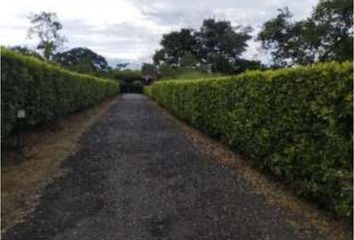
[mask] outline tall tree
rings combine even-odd
[[[197,33],[197,38],[199,49],[198,56],[203,63],[210,65],[212,71],[217,72],[223,72],[230,73],[234,72],[236,66],[235,65],[236,61],[240,58],[241,54],[246,50],[247,42],[251,37],[249,34],[252,29],[248,27],[244,28],[240,26],[232,27],[230,21],[216,21],[213,19],[204,20],[201,30]]]
[[[184,55],[188,52],[195,53],[196,49],[196,40],[194,31],[191,29],[182,29],[179,31],[174,31],[168,34],[164,34],[160,43],[162,47],[162,49],[156,52],[153,58],[154,62],[158,65],[160,65],[164,63],[170,65],[179,66]]]
[[[258,35],[257,40],[262,41],[262,47],[267,50],[270,51],[275,65],[282,66],[287,65],[287,59],[290,58],[291,53],[290,52],[293,47],[289,47],[292,36],[292,26],[289,20],[292,16],[287,7],[283,9],[278,9],[279,13],[276,17],[271,19],[263,24],[263,29]]]
[[[353,0],[321,0],[314,10],[311,19],[316,27],[317,33],[320,38],[321,46],[323,49],[319,57],[320,61],[333,60],[349,60],[353,59]]]
[[[29,16],[30,21],[32,25],[29,30],[28,33],[29,38],[32,38],[34,36],[38,37],[39,43],[36,48],[43,51],[43,55],[46,60],[50,60],[53,55],[57,49],[66,39],[58,32],[62,29],[62,24],[58,20],[56,13],[50,12],[43,12]]]
[[[275,66],[290,66],[296,64],[307,64],[319,61],[339,60],[337,61],[350,60],[353,58],[353,49],[352,45],[353,35],[353,9],[351,0],[321,0],[314,9],[310,17],[302,21],[294,22],[291,21],[291,14],[287,8],[281,9],[279,14],[265,23],[262,30],[256,38],[262,42],[262,47],[270,52]]]
[[[53,57],[54,61],[71,70],[84,73],[97,73],[104,72],[108,71],[109,67],[106,59],[98,54],[87,48],[83,48],[79,47],[80,48],[74,48],[68,51],[55,54]]]
[[[231,23],[227,21],[216,21],[213,19],[208,19],[203,22],[202,26],[199,31],[189,29],[183,29],[163,35],[161,43],[162,49],[156,51],[153,57],[154,64],[167,69],[175,69],[180,67],[188,69],[197,69],[210,70],[214,72],[233,73],[237,73],[244,70],[244,68],[249,62],[253,67],[255,63],[251,61],[241,61],[241,54],[246,50],[247,42],[251,37],[249,34],[251,30],[249,27],[244,28],[240,26],[232,27]],[[242,62],[242,67],[238,64]]]

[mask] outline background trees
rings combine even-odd
[[[291,22],[291,13],[287,8],[279,10],[279,14],[263,24],[263,29],[258,35],[257,39],[262,42],[262,47],[270,52],[273,60],[273,64],[278,67],[291,66],[295,64],[300,64],[304,65],[319,61],[323,62],[333,60],[341,61],[348,60],[352,60],[353,56],[353,47],[352,43],[353,37],[353,9],[351,0],[321,0],[318,5],[314,8],[310,17],[304,20],[296,22]]]
[[[269,52],[272,60],[265,63],[270,67],[287,67],[295,65],[304,65],[316,62],[352,60],[353,56],[353,4],[351,0],[320,0],[308,18],[300,21],[293,21],[289,8],[280,9],[278,15],[265,22],[256,39],[261,43],[262,48]],[[247,48],[247,43],[251,38],[251,27],[233,26],[229,21],[210,19],[205,19],[199,29],[184,28],[163,35],[160,43],[162,47],[152,56],[153,64],[143,64],[140,74],[146,74],[168,78],[177,78],[181,76],[190,74],[198,77],[209,73],[236,74],[243,72],[249,69],[261,69],[266,67],[258,61],[248,60],[242,57]],[[46,12],[30,15],[32,25],[28,32],[30,37],[36,37],[39,41],[35,51],[25,47],[17,46],[12,49],[23,54],[58,63],[64,67],[79,72],[117,78],[117,75],[121,75],[126,79],[130,79],[137,74],[124,71],[129,63],[122,63],[113,68],[109,67],[105,58],[87,48],[77,47],[64,52],[56,52],[65,39],[60,33],[63,28],[55,13]]]
[[[247,44],[246,42],[251,38],[250,34],[251,28],[238,26],[234,28],[229,21],[217,21],[214,19],[205,19],[199,31],[191,29],[183,29],[163,35],[161,42],[162,49],[156,51],[153,57],[154,64],[158,66],[161,70],[168,69],[175,69],[180,68],[189,69],[193,69],[212,72],[231,73],[238,73],[244,71],[248,64],[253,67],[261,65],[253,61],[247,61],[241,58],[241,54],[246,50]]]
[[[319,59],[320,61],[335,60],[341,61],[346,60],[353,60],[353,2],[350,0],[322,0],[314,10],[311,19],[316,27],[316,32],[319,38],[320,49],[322,50]]]
[[[104,57],[98,54],[87,48],[77,47],[79,48],[74,48],[68,51],[58,53],[53,56],[53,61],[54,61],[71,70],[83,73],[94,73],[107,72],[109,69],[108,63]]]
[[[28,56],[34,57],[41,60],[44,60],[44,58],[38,53],[34,50],[27,48],[29,47],[23,46],[12,46],[14,47],[10,47],[10,49],[21,54]]]
[[[353,60],[353,4],[351,0],[320,0],[311,13],[310,17],[300,21],[292,21],[292,15],[288,8],[280,9],[278,15],[265,22],[256,39],[261,42],[261,47],[270,53],[273,62],[265,63],[273,67],[287,67],[295,65],[306,65],[316,62]],[[154,53],[153,59],[154,63],[161,73],[173,76],[175,72],[191,71],[216,72],[228,74],[236,74],[246,70],[264,68],[259,61],[243,60],[242,55],[247,47],[247,41],[251,39],[251,28],[239,26],[233,27],[229,21],[218,21],[214,19],[206,19],[199,30],[183,29],[163,35],[161,42],[162,48]]]
[[[197,43],[196,41],[195,32],[191,29],[182,29],[179,31],[174,31],[168,34],[164,34],[160,43],[162,47],[162,49],[156,52],[153,58],[155,64],[160,65],[165,64],[173,66],[180,66],[183,58],[186,53],[196,54],[195,49]]]
[[[207,65],[212,72],[234,73],[238,72],[239,68],[237,65],[237,60],[241,59],[241,54],[246,50],[247,44],[247,40],[251,39],[250,33],[252,29],[248,27],[244,28],[240,26],[232,27],[230,22],[226,21],[216,21],[213,19],[208,19],[203,22],[200,32],[197,32],[198,51],[197,55],[200,62]]]
[[[143,75],[156,75],[158,73],[157,68],[154,64],[144,63],[141,68],[141,71]]]

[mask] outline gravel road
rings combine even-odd
[[[244,240],[255,239],[259,240],[272,239],[300,239],[287,222],[286,215],[282,211],[267,204],[264,199],[252,192],[235,172],[216,163],[199,152],[184,135],[183,130],[164,115],[156,105],[145,96],[137,94],[122,94],[101,119],[94,124],[81,138],[81,146],[79,150],[64,161],[64,167],[70,171],[66,176],[57,179],[47,187],[36,210],[26,221],[17,225],[2,236],[4,240],[17,239],[35,240],[40,239],[68,240],[75,239],[110,239],[192,239],[237,239]]]

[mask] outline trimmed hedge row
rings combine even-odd
[[[214,137],[218,138],[246,156],[262,169],[266,170],[286,182],[299,194],[315,200],[322,206],[347,219],[352,217],[352,154],[353,148],[352,127],[353,65],[349,62],[345,63],[328,63],[290,69],[285,69],[261,72],[257,71],[248,72],[242,75],[205,80],[194,80],[162,81],[145,88],[145,93],[167,108],[174,114],[204,132]]]
[[[79,74],[62,69],[57,66],[51,65],[31,57],[24,56],[4,48],[1,48],[1,119],[2,123],[1,127],[3,140],[18,128],[17,111],[21,109],[25,110],[26,116],[22,123],[22,127],[26,128],[35,126],[52,121],[62,116],[69,114],[87,107],[107,97],[119,93],[119,84],[115,81],[100,79],[89,75]]]

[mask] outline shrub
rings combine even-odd
[[[111,96],[119,92],[119,84],[114,81],[100,79],[92,76],[74,73],[46,63],[46,62],[19,54],[5,48],[1,48],[1,113],[1,119],[2,123],[1,127],[3,140],[15,130],[19,127],[17,123],[17,110],[24,109],[26,113],[26,117],[23,121],[23,127],[28,128],[52,121],[60,117],[90,106],[108,96]]]
[[[204,80],[196,80],[162,81],[145,88],[145,93],[167,108],[174,114],[204,132],[223,141],[246,156],[262,169],[271,173],[291,186],[298,194],[314,200],[322,206],[347,219],[351,219],[352,213],[352,153],[353,149],[352,132],[352,118],[353,70],[352,63],[330,63],[301,67],[261,72],[257,71],[248,72],[241,75]]]

